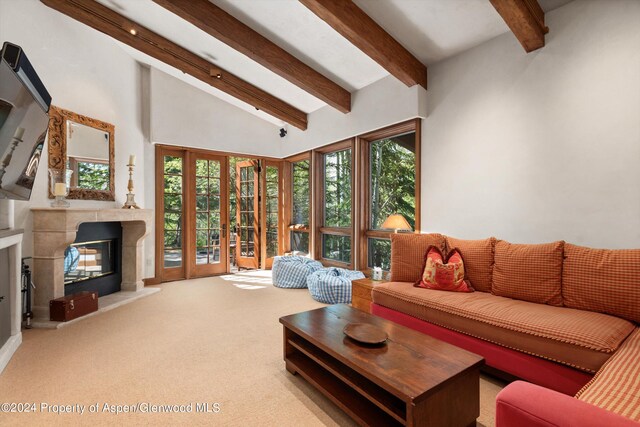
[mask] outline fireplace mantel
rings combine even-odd
[[[143,259],[142,240],[151,230],[153,218],[153,209],[101,209],[79,208],[33,208],[33,236],[34,240],[33,255],[33,281],[35,285],[33,314],[35,319],[49,320],[49,300],[64,296],[64,253],[66,248],[75,241],[79,225],[83,223],[100,222],[121,222],[123,230],[122,255],[122,282],[121,287],[123,291],[140,291],[143,287],[142,275]]]

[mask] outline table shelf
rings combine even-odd
[[[297,335],[288,340],[289,344],[297,350],[330,374],[361,395],[382,410],[389,416],[402,425],[406,425],[406,403],[331,356]]]

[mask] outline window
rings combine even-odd
[[[360,269],[369,269],[375,266],[382,267],[384,271],[390,269],[391,247],[389,236],[392,231],[382,229],[382,225],[388,216],[395,213],[401,214],[411,226],[413,230],[419,229],[419,201],[416,183],[419,183],[419,144],[417,122],[412,121],[364,136],[361,140],[361,155],[363,171],[362,180],[362,194],[366,195],[363,201],[365,217],[362,222]]]
[[[288,188],[287,198],[291,204],[289,219],[290,229],[287,247],[290,251],[306,253],[310,250],[313,257],[328,266],[358,269],[366,273],[375,265],[390,270],[391,247],[390,236],[393,231],[381,227],[390,214],[399,213],[406,219],[413,231],[420,231],[420,119],[415,119],[313,150],[310,155],[306,153],[286,159],[288,163],[285,176]]]
[[[353,196],[352,192],[353,152],[354,141],[350,140],[321,149],[317,154],[317,163],[321,168],[318,185],[320,192],[317,196],[317,205],[321,208],[316,210],[318,229],[318,243],[317,254],[327,265],[351,266],[353,262]]]
[[[294,161],[291,165],[291,188],[292,194],[290,232],[290,248],[293,253],[297,255],[308,255],[310,250],[309,228],[310,222],[310,199],[311,195],[310,186],[310,158]]]
[[[275,166],[266,165],[266,175],[265,179],[266,191],[265,227],[266,231],[266,257],[271,258],[279,255],[278,246],[278,222],[279,192],[279,168]]]

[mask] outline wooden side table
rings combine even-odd
[[[370,306],[372,302],[372,291],[375,286],[385,282],[384,280],[376,281],[370,278],[352,280],[352,307],[358,309],[367,313],[371,312]]]

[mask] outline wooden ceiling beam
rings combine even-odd
[[[537,0],[490,0],[494,7],[502,17],[508,26],[519,41],[527,53],[544,47],[545,43],[545,35],[549,30],[545,23],[545,15],[543,10]]]
[[[350,0],[298,0],[304,5],[367,55],[408,86],[419,84],[425,88],[427,87],[427,67],[423,64],[379,25],[354,3]]]
[[[238,51],[299,87],[305,91],[344,113],[348,113],[351,109],[351,95],[348,91],[313,69],[280,47],[212,3],[207,0],[152,0],[156,3]]]
[[[226,93],[300,129],[307,130],[307,114],[253,85],[239,78],[165,38],[93,0],[41,0],[42,3],[133,48],[182,71]]]

